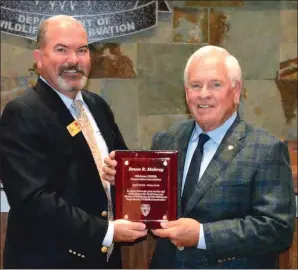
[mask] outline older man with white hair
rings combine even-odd
[[[151,267],[155,268],[278,268],[278,253],[284,251],[291,245],[294,229],[295,207],[291,171],[287,146],[276,137],[241,120],[237,111],[242,86],[241,69],[237,59],[222,48],[214,46],[205,46],[194,53],[187,62],[184,75],[186,100],[190,111],[194,119],[174,126],[166,131],[157,133],[153,138],[152,149],[165,150],[174,149],[179,151],[178,200],[178,213],[179,219],[161,224],[162,228],[154,231],[155,236],[159,236]]]
[[[278,268],[278,253],[284,251],[291,245],[294,229],[295,213],[294,194],[287,146],[277,138],[266,131],[252,126],[241,119],[237,111],[242,86],[241,69],[237,59],[222,48],[214,46],[205,46],[196,51],[189,59],[186,65],[184,75],[184,85],[187,104],[194,119],[176,125],[163,132],[159,132],[153,137],[152,150],[178,150],[178,219],[174,221],[162,222],[161,229],[153,230],[154,235],[159,236],[150,268],[178,269],[193,268]],[[118,164],[113,159],[114,153],[110,153],[110,159],[105,159],[111,169]],[[115,172],[111,170],[108,177],[112,180]]]

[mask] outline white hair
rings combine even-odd
[[[236,81],[241,81],[242,77],[242,75],[241,68],[237,59],[226,50],[220,47],[209,45],[208,45],[199,49],[192,54],[188,60],[185,67],[184,72],[184,85],[187,86],[188,82],[188,73],[189,67],[192,62],[195,58],[205,56],[209,54],[210,55],[212,54],[212,50],[222,54],[223,55],[225,55],[225,62],[224,62],[227,69],[228,75],[231,81],[233,88],[234,86]]]

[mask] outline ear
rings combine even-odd
[[[33,55],[38,68],[40,68],[38,69],[42,68],[41,55],[41,51],[39,49],[35,49],[33,52]]]
[[[242,81],[240,80],[235,82],[234,91],[234,102],[235,104],[239,104],[240,103],[240,99],[242,86]]]
[[[184,85],[185,94],[185,98],[188,105],[188,90],[187,86]]]

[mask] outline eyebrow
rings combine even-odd
[[[54,46],[55,48],[58,47],[62,47],[66,48],[69,46],[59,43]],[[88,45],[84,45],[78,48],[79,49],[85,48],[88,49],[89,48]]]

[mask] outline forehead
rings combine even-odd
[[[190,65],[188,74],[190,79],[212,79],[223,80],[228,79],[228,75],[224,60],[224,58],[222,57],[209,56],[207,57],[202,57],[196,58],[192,61]]]
[[[88,41],[87,34],[83,27],[83,26],[78,23],[69,22],[65,22],[57,23],[55,22],[48,25],[47,29],[45,34],[46,44],[47,45],[55,46],[57,44],[61,44],[69,46],[74,45],[78,45],[80,46],[87,45]]]

